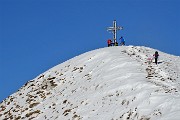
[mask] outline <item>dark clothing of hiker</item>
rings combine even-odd
[[[158,64],[157,59],[158,61],[158,57],[159,55],[157,51],[156,51],[154,55],[153,55],[155,59],[155,63]]]
[[[118,42],[115,42],[114,46],[118,46]]]
[[[112,42],[109,38],[107,42],[108,43],[108,47],[112,46]]]

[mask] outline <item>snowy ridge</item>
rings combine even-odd
[[[175,56],[160,52],[159,64],[149,63],[147,61],[148,56],[152,55],[156,50],[147,47],[131,46],[118,46],[116,47],[103,48],[91,51],[78,56],[58,65],[43,73],[36,78],[26,83],[23,87],[3,101],[0,105],[0,119],[5,120],[11,119],[16,120],[62,120],[134,120],[180,120],[180,57]]]

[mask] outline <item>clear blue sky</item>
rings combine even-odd
[[[124,27],[123,31],[118,32],[118,39],[121,35],[125,37],[127,45],[132,45],[145,46],[157,49],[167,53],[179,56],[180,54],[180,0],[15,0],[1,0],[0,3],[0,101],[1,101],[16,91],[28,81],[34,78],[43,72],[54,66],[83,53],[88,51],[107,46],[106,41],[108,38],[112,38],[112,34],[106,31],[107,26],[112,26],[112,21],[116,19],[118,25]]]

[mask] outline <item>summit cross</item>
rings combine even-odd
[[[112,31],[113,35],[113,39],[114,43],[117,43],[117,32],[118,30],[122,30],[124,28],[119,26],[118,28],[117,23],[115,19],[113,22],[113,27],[109,27],[108,26],[107,31]]]

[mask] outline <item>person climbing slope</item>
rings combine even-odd
[[[155,59],[155,63],[158,64],[158,62],[157,62],[159,55],[157,50],[154,55],[153,55]]]

